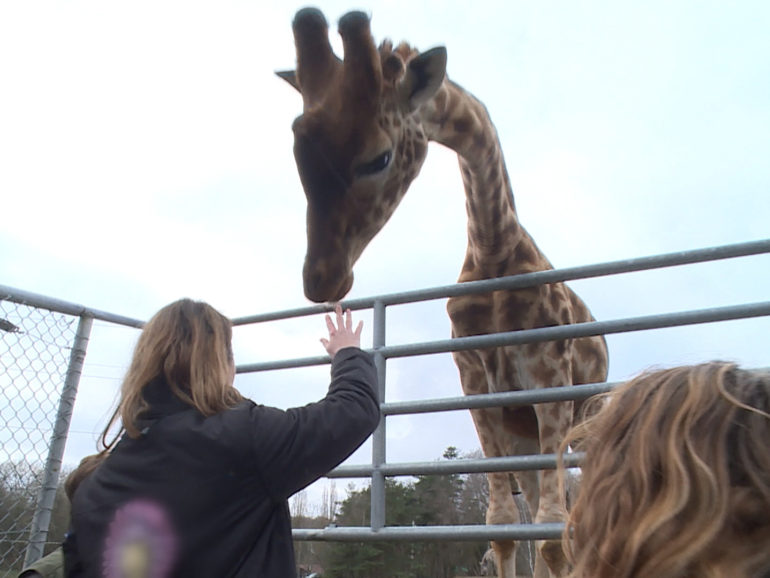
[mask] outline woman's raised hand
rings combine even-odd
[[[346,310],[344,316],[340,304],[337,304],[335,308],[336,325],[328,313],[325,318],[329,336],[328,338],[321,338],[321,342],[332,360],[338,351],[346,347],[360,347],[360,337],[363,325],[363,321],[359,321],[354,330],[353,325],[352,314],[350,309]]]

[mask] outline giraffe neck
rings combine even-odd
[[[497,276],[516,272],[514,265],[519,259],[508,259],[521,245],[531,245],[535,253],[539,253],[529,237],[519,223],[516,212],[510,183],[497,133],[484,105],[461,87],[447,80],[432,101],[424,109],[424,121],[429,138],[450,148],[458,154],[466,196],[466,207],[468,218],[468,252],[465,269],[472,265],[486,269],[491,266],[495,271],[485,271],[482,276]]]

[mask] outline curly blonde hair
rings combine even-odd
[[[770,373],[742,370],[732,363],[714,362],[647,373],[593,401],[594,413],[574,428],[562,446],[585,452],[578,496],[571,510],[564,534],[564,547],[573,568],[572,578],[758,578],[770,573]]]
[[[142,394],[146,386],[158,379],[162,379],[176,397],[208,416],[238,404],[244,399],[233,386],[232,326],[230,321],[207,303],[184,298],[161,308],[145,326],[138,340],[130,366],[122,384],[120,401],[102,435],[102,444],[107,450],[113,446],[124,431],[131,437],[139,436],[138,420],[149,407]],[[122,424],[121,429],[111,442],[106,441],[109,433],[120,417]]]

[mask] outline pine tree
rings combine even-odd
[[[453,578],[458,575],[478,575],[480,562],[487,547],[487,542],[393,542],[330,543],[322,563],[327,578],[410,578],[428,576],[432,578]],[[461,474],[418,476],[414,482],[386,479],[386,526],[408,526],[474,524],[483,524],[486,507],[484,492],[487,483],[483,474],[462,475]],[[335,521],[338,526],[370,526],[370,488],[358,490],[348,487],[348,497],[340,503],[340,509]],[[443,459],[454,460],[461,456],[456,448],[450,447],[443,453]],[[485,503],[477,504],[473,500],[480,500]]]

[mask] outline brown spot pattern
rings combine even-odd
[[[383,226],[420,169],[427,152],[427,136],[455,150],[461,158],[460,166],[466,194],[469,247],[460,277],[464,280],[507,275],[551,268],[519,223],[498,136],[483,104],[453,82],[445,81],[432,102],[416,111],[406,111],[397,94],[397,81],[417,52],[404,42],[394,49],[388,40],[376,50],[370,37],[368,47],[359,47],[364,58],[379,58],[381,66],[363,67],[385,71],[377,106],[352,100],[345,89],[357,83],[334,83],[341,75],[321,74],[310,103],[324,101],[323,117],[313,125],[314,137],[328,159],[330,181],[341,181],[339,198],[345,198],[355,184],[355,197],[366,201],[342,203],[328,211],[350,226],[327,226],[334,237],[317,256],[319,262],[330,263],[336,253],[351,245],[363,246]],[[471,394],[502,388],[541,387],[567,384],[573,371],[575,379],[602,380],[606,374],[606,348],[600,337],[533,344],[481,352],[456,352],[454,356],[465,392]],[[553,326],[592,318],[586,306],[565,285],[556,285],[491,295],[449,299],[447,306],[455,336]],[[486,455],[501,455],[511,447],[511,436],[538,436],[542,447],[553,447],[571,421],[571,404],[554,404],[550,408],[511,407],[494,411],[473,410],[472,415]],[[392,140],[396,157],[386,184],[374,177],[353,184],[351,165],[365,142],[374,142],[375,135],[364,132],[377,129],[385,132]],[[517,520],[508,474],[490,474],[490,521],[507,522]],[[553,473],[543,474],[540,491],[543,511],[556,517]],[[510,556],[511,542],[494,545],[499,555]],[[549,565],[558,566],[562,560],[546,549]],[[301,175],[313,167],[298,166]],[[298,123],[300,130],[309,119]],[[330,187],[320,187],[327,195]]]

